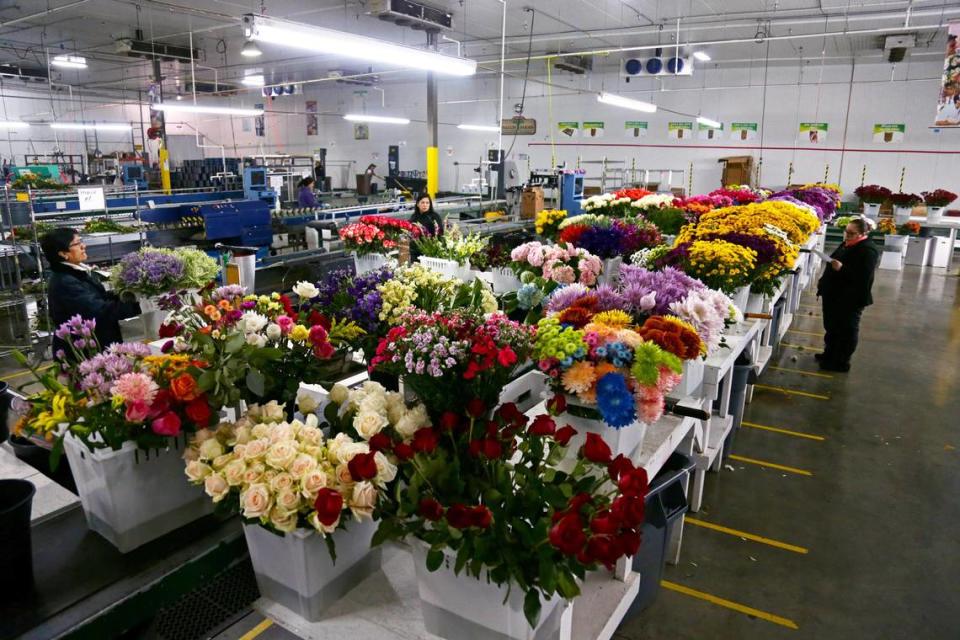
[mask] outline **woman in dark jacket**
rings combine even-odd
[[[306,177],[298,183],[299,192],[298,193],[298,206],[306,208],[314,208],[319,207],[319,203],[313,191],[315,183],[315,179],[312,177]]]
[[[442,236],[444,231],[443,225],[443,221],[437,212],[434,210],[432,198],[427,194],[421,194],[418,198],[416,202],[415,210],[409,221],[420,225],[428,236]]]
[[[85,245],[75,229],[59,228],[48,232],[41,241],[41,247],[52,272],[48,287],[48,301],[50,315],[54,329],[75,315],[96,321],[95,335],[102,349],[114,343],[123,342],[118,320],[138,316],[142,310],[136,301],[124,302],[114,293],[107,291],[91,272],[92,268],[85,264],[86,254]],[[66,358],[67,345],[56,336],[53,342],[54,356],[58,361]]]

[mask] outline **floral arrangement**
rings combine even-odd
[[[631,265],[622,265],[619,276],[620,293],[624,301],[623,310],[629,313],[639,322],[652,315],[664,315],[669,313],[671,304],[686,298],[691,291],[705,287],[703,283],[672,267],[667,267],[659,271],[654,271]]]
[[[510,380],[516,365],[526,360],[530,351],[533,332],[531,327],[510,320],[502,314],[492,314],[487,317],[473,310],[458,310],[448,313],[412,312],[404,315],[399,325],[391,329],[378,346],[376,355],[370,363],[370,368],[401,376],[405,386],[411,389],[433,415],[461,407],[465,398],[478,398],[487,406],[493,406],[503,388]]]
[[[929,207],[945,207],[947,206],[957,199],[957,195],[944,189],[938,189],[928,192],[923,192],[923,199],[925,204]]]
[[[829,222],[835,215],[840,202],[840,193],[838,187],[834,188],[827,188],[821,185],[814,184],[804,186],[800,188],[781,192],[772,196],[767,200],[775,200],[782,199],[797,205],[808,205],[822,222]]]
[[[757,252],[750,248],[722,240],[695,240],[691,242],[682,242],[677,245],[661,259],[660,265],[675,266],[691,276],[700,280],[708,287],[732,294],[737,289],[750,283],[750,278],[756,266]]]
[[[366,215],[359,218],[357,222],[348,224],[341,228],[338,233],[347,249],[356,252],[360,255],[371,253],[384,253],[397,248],[401,239],[407,238],[418,239],[422,234],[422,229],[417,225],[401,219],[376,215]]]
[[[628,199],[632,202],[636,201],[646,196],[651,194],[651,192],[642,188],[626,188],[615,192],[614,194],[614,198],[619,200]]]
[[[217,276],[219,269],[218,262],[199,250],[180,248],[174,250],[145,248],[124,256],[111,272],[111,282],[114,289],[119,292],[132,293],[147,296],[154,296],[178,290],[203,287]]]
[[[62,451],[62,439],[69,433],[78,438],[92,451],[98,448],[120,449],[125,442],[132,441],[141,449],[165,448],[169,438],[178,436],[183,431],[206,427],[214,414],[209,399],[198,384],[196,375],[204,370],[206,364],[181,354],[153,356],[148,346],[138,343],[117,343],[102,351],[95,337],[96,322],[75,316],[56,329],[56,336],[66,343],[69,353],[58,353],[61,363],[58,374],[48,372],[41,375],[20,353],[16,354],[18,361],[31,369],[43,387],[42,391],[29,397],[30,411],[19,420],[14,430],[18,434],[33,435],[55,443],[54,451],[57,459]]]
[[[877,228],[878,232],[884,235],[894,235],[898,234],[898,230],[897,226],[891,218],[884,218],[879,221]]]
[[[429,313],[463,307],[489,313],[497,311],[498,303],[489,287],[479,279],[470,284],[465,284],[456,279],[449,278],[420,264],[415,264],[398,268],[391,278],[377,286],[382,301],[378,318],[389,327],[400,324],[404,315],[412,309],[423,311]]]
[[[583,200],[581,204],[582,210],[589,213],[599,213],[607,216],[620,217],[630,214],[631,199],[628,196],[618,197],[614,194],[608,193],[589,197]]]
[[[454,225],[448,227],[442,236],[423,236],[415,243],[423,256],[455,261],[460,265],[467,263],[471,257],[483,251],[488,244],[489,239],[475,232],[463,237],[460,228]]]
[[[661,242],[661,236],[656,227],[645,220],[600,218],[593,216],[580,216],[581,222],[566,224],[559,232],[558,239],[561,244],[568,244],[581,248],[602,259],[607,259],[633,253],[642,248],[655,246]]]
[[[862,185],[854,190],[855,195],[859,198],[862,203],[873,204],[881,204],[889,199],[892,194],[890,190],[885,187],[878,185]]]
[[[471,399],[464,410],[445,412],[421,440],[421,449],[414,458],[398,463],[406,484],[386,501],[379,511],[380,523],[373,544],[402,539],[427,546],[426,569],[433,571],[441,566],[445,557],[455,558],[455,572],[524,591],[524,615],[532,628],[540,620],[541,602],[557,594],[569,600],[580,594],[578,582],[600,565],[612,568],[621,557],[635,555],[641,545],[638,530],[644,519],[644,501],[647,491],[647,474],[623,456],[613,458],[611,450],[597,434],[590,434],[576,455],[576,464],[569,473],[555,468],[576,432],[570,425],[561,427],[547,414],[531,421],[512,404],[503,405],[490,416],[484,403]]]
[[[511,261],[510,254],[512,248],[520,242],[514,237],[501,235],[497,235],[490,238],[490,241],[482,251],[471,258],[471,266],[479,270],[502,269],[508,269]]]
[[[921,230],[921,226],[919,222],[909,221],[905,223],[898,228],[900,234],[905,235],[911,235],[915,236],[919,235]]]
[[[670,251],[672,245],[663,244],[652,248],[642,249],[630,256],[630,262],[636,266],[647,267],[651,267],[655,264],[665,255]]]
[[[713,209],[732,206],[735,202],[727,195],[697,195],[686,198],[676,198],[672,206],[679,208],[696,217]]]
[[[729,297],[720,291],[705,287],[691,290],[685,298],[671,303],[669,307],[670,314],[677,317],[693,326],[705,346],[705,351],[709,355],[715,352],[723,343],[723,331],[727,325],[742,321],[743,317],[741,311],[737,309]]]
[[[717,209],[701,216],[696,227],[687,227],[683,230],[692,234],[701,235],[712,233],[739,232],[753,233],[772,227],[785,234],[789,242],[799,245],[805,243],[812,233],[819,229],[821,223],[817,216],[806,209],[781,200],[770,200],[744,206]]]
[[[924,201],[920,195],[909,193],[898,192],[896,193],[892,193],[889,197],[891,204],[896,207],[911,208],[919,204]]]
[[[538,235],[550,240],[555,240],[557,232],[559,231],[559,225],[567,216],[567,212],[563,210],[549,209],[543,209],[535,216],[535,230]]]
[[[522,281],[527,273],[528,284],[533,277],[557,284],[570,284],[576,282],[589,286],[595,285],[602,269],[602,263],[598,257],[585,250],[569,245],[546,245],[536,241],[532,241],[518,246],[511,251],[512,267]]]
[[[342,434],[331,440],[325,439],[315,415],[308,415],[305,422],[283,422],[283,409],[275,404],[262,407],[255,405],[236,424],[222,423],[213,431],[206,429],[197,432],[185,453],[185,474],[191,483],[201,485],[213,502],[224,505],[237,512],[249,523],[254,523],[281,534],[300,528],[315,531],[324,536],[340,528],[349,528],[345,521],[351,515],[357,521],[372,519],[375,508],[397,475],[397,468],[383,453],[372,451],[367,443],[357,442]],[[332,540],[327,537],[331,555],[335,558]]]
[[[631,203],[632,207],[642,212],[646,212],[650,210],[673,206],[675,198],[672,194],[649,194]]]
[[[647,319],[637,331],[638,335],[645,340],[656,344],[666,351],[683,360],[691,360],[706,354],[706,345],[700,338],[695,328],[688,323],[674,316],[654,316]]]
[[[673,389],[679,381],[683,366],[680,358],[662,348],[655,342],[644,340],[638,332],[630,328],[631,317],[624,312],[615,310],[596,313],[580,328],[571,327],[560,315],[552,315],[539,320],[533,354],[539,368],[548,376],[551,385],[558,394],[572,394],[583,404],[595,406],[604,422],[614,428],[624,428],[639,419],[650,424],[659,419],[664,409],[664,395]]]
[[[676,235],[682,227],[690,222],[684,210],[675,206],[666,206],[664,207],[647,209],[644,213],[644,217],[651,223],[657,227],[662,234],[667,235]]]

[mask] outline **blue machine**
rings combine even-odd
[[[145,178],[143,165],[138,163],[127,163],[122,165],[122,179],[124,184],[129,186],[136,185],[138,189],[145,190],[149,187]]]
[[[244,169],[243,182],[244,198],[247,200],[261,200],[273,203],[277,196],[276,191],[271,188],[268,181],[267,169],[264,167],[247,167]]]
[[[569,217],[582,214],[581,201],[583,200],[584,180],[584,174],[583,170],[577,171],[564,170],[558,176],[560,184],[560,209],[566,211]]]
[[[270,207],[265,201],[255,200],[212,204],[190,205],[141,210],[141,219],[146,222],[160,224],[169,224],[181,222],[203,227],[204,240],[217,241],[230,240],[246,246],[269,246],[273,238]]]

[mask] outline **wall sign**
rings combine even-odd
[[[560,134],[570,138],[577,137],[580,126],[579,122],[558,122],[558,130]]]
[[[79,211],[97,211],[106,209],[104,191],[102,187],[90,188],[81,188],[77,189],[79,204]]]
[[[648,122],[644,121],[626,121],[624,130],[627,137],[633,137],[635,138],[646,137],[648,132]]]
[[[737,140],[746,141],[755,139],[757,137],[758,127],[758,123],[752,122],[731,122],[730,135],[731,140]]]
[[[600,121],[586,121],[582,123],[582,129],[584,137],[597,138],[603,137],[604,131],[604,122]]]
[[[801,122],[799,126],[799,132],[802,140],[807,141],[812,144],[818,144],[826,141],[828,133],[828,123],[816,122]]]
[[[898,123],[896,124],[875,124],[873,127],[873,143],[895,143],[902,142],[905,134],[905,124]]]
[[[675,139],[691,139],[693,136],[693,123],[688,121],[682,122],[668,122],[668,136]]]
[[[536,134],[537,128],[537,123],[535,119],[518,116],[510,119],[503,119],[501,122],[501,133],[504,135],[532,135]]]
[[[934,125],[940,127],[960,127],[960,22],[951,22],[948,26],[948,35],[937,111]]]
[[[704,123],[698,123],[698,137],[702,140],[719,140],[721,137],[725,126],[721,123],[719,127],[715,127]]]

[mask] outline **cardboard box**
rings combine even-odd
[[[521,218],[526,219],[530,219],[534,218],[538,212],[544,209],[544,193],[542,187],[528,187],[522,192],[520,206],[521,214]]]
[[[724,187],[732,185],[742,185],[751,186],[753,175],[753,160],[752,156],[735,156],[720,159],[717,161],[724,164],[721,182]]]

